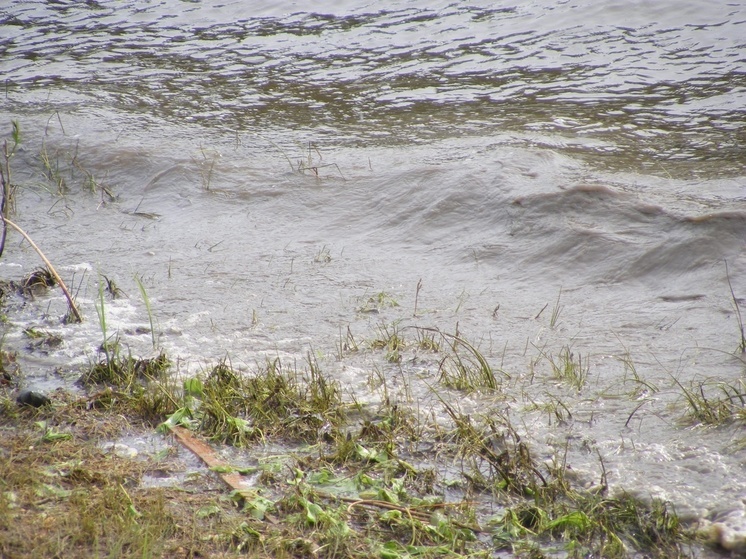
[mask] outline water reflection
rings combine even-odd
[[[88,104],[144,113],[168,120],[185,119],[207,126],[240,131],[314,129],[320,137],[354,141],[407,142],[448,135],[455,125],[477,134],[538,131],[597,140],[605,146],[599,153],[589,141],[579,150],[595,157],[613,151],[644,162],[681,160],[718,161],[717,173],[739,173],[743,164],[743,114],[746,103],[746,79],[742,71],[744,15],[738,6],[688,5],[672,2],[630,6],[608,1],[565,5],[543,2],[492,7],[455,4],[396,4],[380,11],[350,3],[300,12],[291,4],[263,7],[252,17],[239,2],[217,8],[179,2],[68,5],[33,3],[6,8],[2,22],[3,73],[7,76],[7,100],[20,106],[35,102],[27,93],[41,87],[59,106],[71,95],[84,94]]]

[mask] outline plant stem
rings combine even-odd
[[[83,322],[82,316],[78,310],[65,284],[52,265],[40,249],[26,233],[17,225],[3,216],[2,217],[3,221],[22,235],[36,251],[52,274],[59,285],[68,301],[69,307],[78,322]]]

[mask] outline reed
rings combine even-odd
[[[152,347],[155,349],[157,346],[156,332],[154,324],[154,319],[149,297],[148,296],[144,284],[139,276],[135,275],[134,279],[137,284],[147,311],[148,318],[150,326],[151,337],[152,343]]]
[[[740,335],[740,341],[737,350],[741,353],[746,353],[746,334],[738,300],[733,289],[728,268],[727,261],[725,261],[726,276],[734,308]]]

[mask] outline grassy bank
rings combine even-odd
[[[0,554],[5,557],[372,557],[626,557],[642,552],[651,557],[685,557],[689,540],[670,505],[656,500],[645,504],[627,495],[608,495],[604,473],[592,489],[575,488],[561,455],[550,463],[539,462],[507,417],[494,412],[482,417],[467,417],[441,397],[444,424],[384,398],[373,407],[345,398],[335,380],[326,377],[310,355],[301,369],[272,359],[249,371],[237,371],[226,362],[176,384],[165,356],[145,361],[111,352],[81,375],[81,392],[56,392],[40,407],[18,404],[7,386],[1,398],[0,438]],[[481,379],[492,369],[474,347],[459,336],[442,336],[439,350],[460,379]],[[184,464],[185,452],[170,434],[174,428],[186,428],[198,438],[223,448],[242,449],[211,469]],[[162,451],[134,455],[110,443],[132,434],[164,437]],[[232,473],[244,482],[233,490],[219,478]],[[368,351],[392,351],[376,340]],[[444,369],[441,384],[453,385],[453,377]],[[434,343],[431,331],[418,338]],[[158,486],[152,479],[172,480]]]

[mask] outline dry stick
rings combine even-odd
[[[35,250],[42,259],[64,293],[68,301],[70,309],[79,323],[83,321],[82,317],[75,304],[65,284],[50,262],[39,248],[33,241],[20,227],[4,217],[2,217],[3,221],[8,225],[9,225],[23,236]]]

